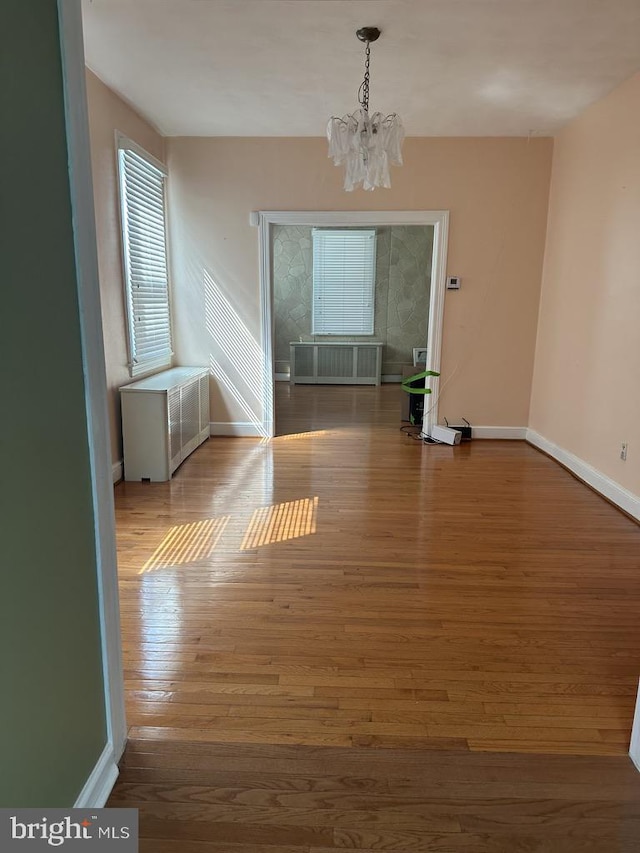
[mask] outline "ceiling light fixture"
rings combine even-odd
[[[360,183],[365,190],[372,190],[378,187],[390,188],[389,164],[403,165],[401,149],[404,136],[404,130],[400,117],[394,113],[387,115],[377,112],[369,115],[370,57],[370,43],[379,39],[380,31],[377,27],[364,27],[356,31],[357,38],[365,44],[365,75],[358,92],[359,109],[343,117],[330,117],[327,128],[327,137],[329,141],[329,155],[337,166],[345,165],[345,175],[344,190],[351,191]]]

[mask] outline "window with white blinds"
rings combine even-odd
[[[376,263],[376,232],[372,229],[343,230],[323,229],[313,229],[313,303],[312,334],[339,335],[372,335],[374,331],[375,281]]]
[[[165,173],[163,168],[128,140],[121,138],[118,143],[118,158],[127,316],[131,375],[135,376],[152,369],[171,365],[172,354],[165,223]]]

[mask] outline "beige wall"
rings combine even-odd
[[[115,144],[115,132],[119,131],[139,144],[157,158],[164,161],[164,139],[147,123],[91,72],[87,70],[87,90],[96,221],[102,314],[104,332],[112,458],[114,463],[122,459],[122,450],[119,397],[116,389],[131,380],[128,368],[123,280]]]
[[[405,144],[405,167],[392,170],[392,190],[343,192],[341,171],[329,162],[323,139],[173,138],[167,140],[176,355],[182,363],[211,364],[217,376],[212,387],[212,421],[249,421],[261,414],[259,363],[260,315],[258,272],[258,232],[248,224],[250,210],[392,210],[447,209],[451,211],[448,272],[462,277],[462,291],[447,293],[442,366],[444,385],[439,413],[455,420],[465,415],[473,424],[527,426],[553,144],[551,139],[483,138],[409,138]],[[251,353],[243,362],[236,357],[242,352]]]
[[[640,495],[640,442],[637,437],[640,420],[640,286],[640,170],[637,162],[640,150],[640,75],[636,75],[567,126],[556,139],[553,167],[546,252],[540,310],[530,424],[532,428],[551,441],[581,458],[634,493]],[[624,462],[619,459],[620,442],[629,441],[628,460]]]

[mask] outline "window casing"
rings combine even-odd
[[[376,229],[313,229],[313,297],[312,334],[349,336],[370,335],[374,333],[375,285],[376,263]]]
[[[123,251],[126,313],[127,318],[130,374],[136,376],[170,365],[172,359],[170,306],[166,238],[165,182],[167,173],[161,164],[129,140],[121,136],[118,140],[118,164]]]

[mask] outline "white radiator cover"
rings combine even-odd
[[[379,385],[381,380],[382,352],[383,342],[290,342],[290,380],[292,384],[366,384]]]
[[[124,456],[124,479],[128,481],[148,480],[154,482],[167,481],[184,459],[209,437],[209,374],[205,368],[180,367],[168,370],[120,388],[121,397]]]

